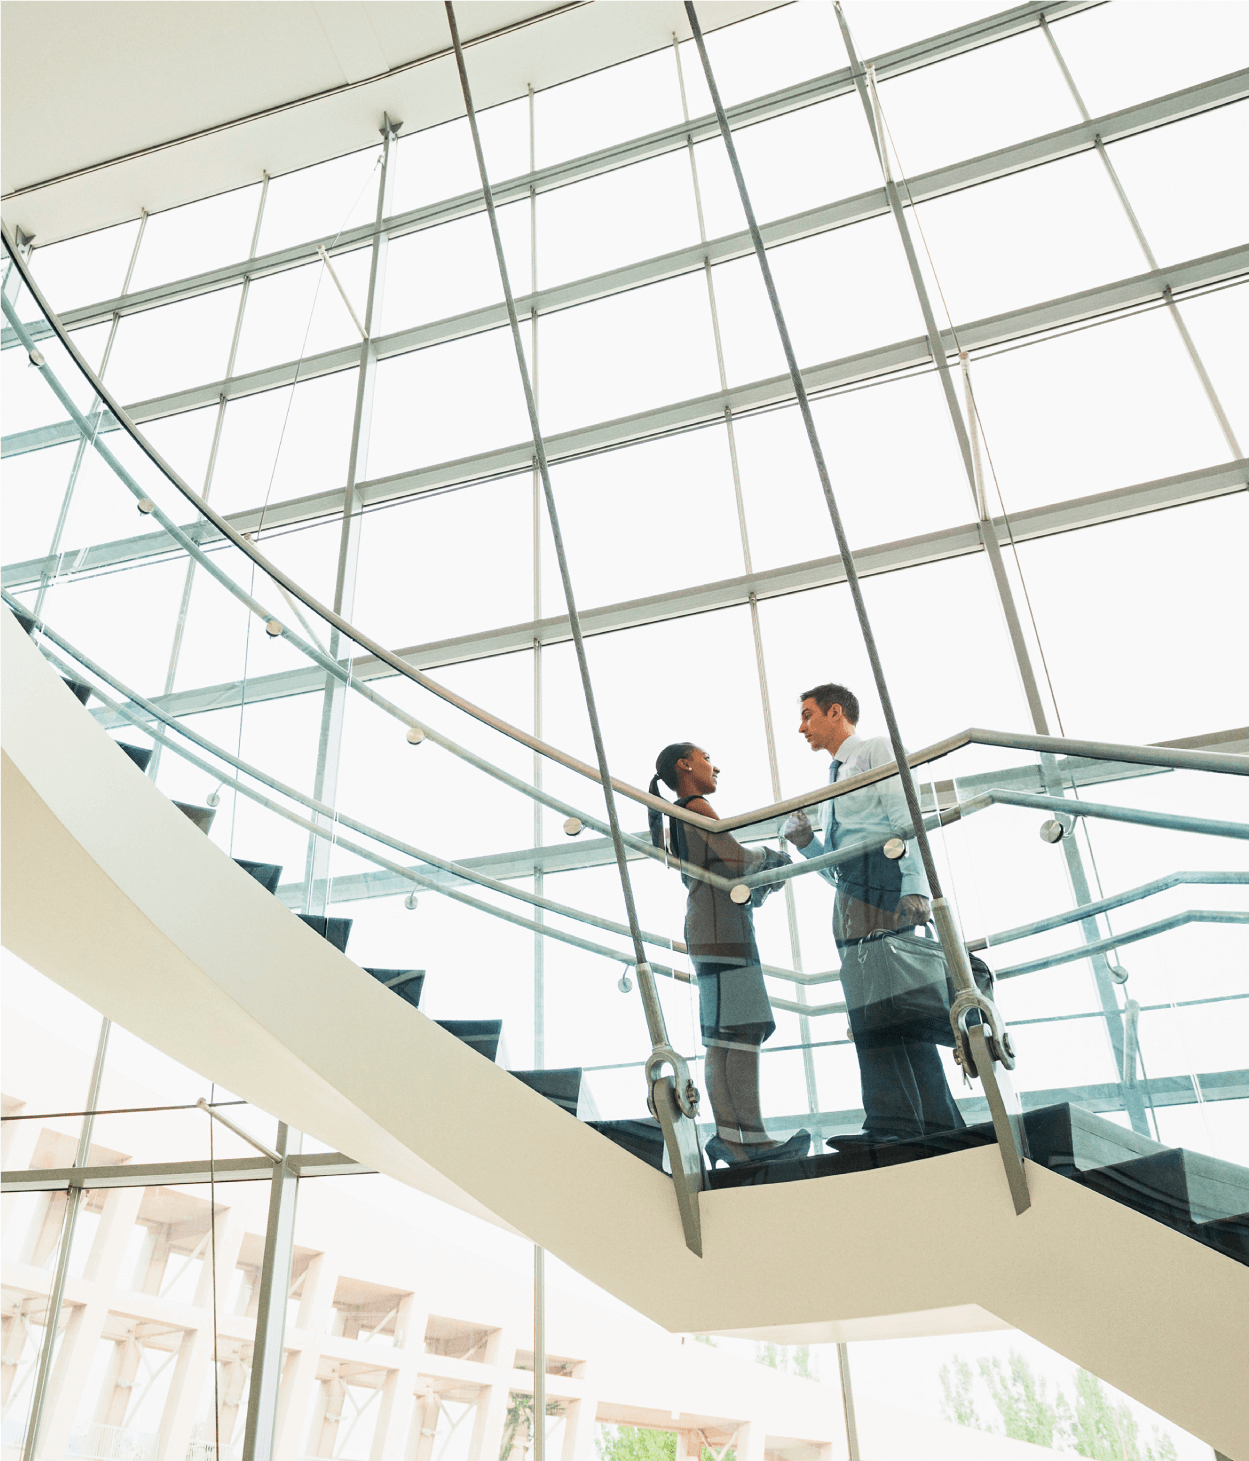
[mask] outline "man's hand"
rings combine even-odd
[[[897,928],[917,926],[928,922],[933,915],[929,898],[919,895],[905,895],[900,898],[896,912]]]
[[[790,815],[781,829],[782,836],[797,848],[804,848],[811,842],[814,835],[811,825],[804,811],[800,810]]]

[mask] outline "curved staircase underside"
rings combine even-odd
[[[1027,1164],[1032,1207],[1016,1218],[996,1148],[990,1145],[877,1170],[702,1194],[703,1259],[686,1249],[671,1181],[439,1027],[307,927],[208,839],[140,772],[67,690],[8,612],[3,614],[4,946],[139,1037],[298,1129],[401,1181],[525,1235],[669,1330],[746,1334],[788,1343],[896,1336],[1014,1325],[1233,1457],[1249,1456],[1249,1268],[1035,1163]]]

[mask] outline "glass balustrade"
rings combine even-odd
[[[331,613],[343,524],[269,520],[262,508],[227,520],[255,551],[234,540],[137,435],[117,427],[91,378],[57,336],[13,268],[4,283],[6,512],[17,527],[3,572],[4,598],[50,664],[132,762],[248,875],[385,987],[570,1112],[658,1167],[668,1160],[643,1073],[652,1049],[602,788],[572,690],[563,715],[580,756],[555,751],[491,714],[492,704],[525,704],[523,677],[501,660],[428,669],[415,653],[401,660]],[[1243,1258],[1249,1201],[1249,1071],[1243,1068],[1249,1010],[1249,786],[1241,775],[1143,749],[1130,759],[972,732],[921,753],[915,773],[938,875],[982,982],[1008,1027],[1032,1158]],[[633,896],[668,1038],[701,1092],[697,1130],[710,1186],[831,1176],[994,1141],[983,1091],[962,1078],[947,1010],[954,990],[923,899],[929,892],[896,783],[859,777],[836,793],[811,788],[806,810],[820,840],[802,853],[781,834],[792,805],[749,812],[706,783],[726,830],[669,812],[654,839],[636,786],[617,794]]]

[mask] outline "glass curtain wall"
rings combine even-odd
[[[1244,687],[1228,668],[1245,534],[1245,394],[1237,382],[1246,317],[1249,217],[1217,160],[1245,150],[1247,46],[1232,7],[1099,5],[1021,30],[986,6],[847,5],[788,5],[707,38],[861,574],[904,737],[917,748],[972,725],[1129,742],[1197,742],[1245,723]],[[312,595],[453,690],[583,760],[595,760],[467,130],[463,119],[126,225],[34,248],[29,267],[85,359],[184,480]],[[833,679],[859,692],[864,734],[884,730],[821,495],[696,52],[673,46],[483,113],[483,136],[613,774],[645,786],[663,745],[693,741],[723,769],[714,805],[723,816],[819,785],[829,773],[796,732],[800,691]],[[235,592],[149,526],[143,502],[189,522],[41,325],[10,273],[5,294],[74,399],[85,429],[47,389],[13,325],[4,334],[6,591],[52,630],[106,725],[136,689],[166,717],[237,759],[186,761],[139,728],[149,774],[176,800],[217,811],[209,834],[234,856],[282,869],[277,896],[309,916],[351,918],[351,958],[382,971],[424,970],[421,1008],[436,1018],[502,1020],[511,1068],[583,1070],[581,1113],[609,1120],[643,1116],[646,1042],[625,943],[596,935],[593,953],[559,934],[586,930],[550,902],[620,923],[624,907],[602,835],[602,800],[585,779],[441,706],[438,730],[546,797],[480,776],[402,723],[424,716],[432,698],[396,676],[371,680],[392,711],[355,692],[364,670],[330,629],[266,583],[267,602],[306,647],[266,635]],[[1160,931],[1107,1014],[1095,961],[1081,960],[1004,1007],[1054,1044],[1027,1089],[1086,1091],[1125,1083],[1115,1021],[1136,1003],[1149,1080],[1183,1076],[1148,1133],[1244,1161],[1249,1137],[1242,952],[1232,918]],[[1112,893],[1184,866],[1160,841],[1139,857],[1086,817],[1042,869],[1033,811],[998,809],[943,850],[969,937],[1072,907],[1072,876]],[[764,1113],[779,1136],[803,1126],[820,1140],[861,1124],[857,1066],[843,1007],[801,981],[768,975],[777,1029],[762,1054]],[[828,887],[805,876],[771,899],[756,921],[764,962],[785,974],[836,970]],[[530,897],[520,923],[503,924],[383,869],[410,844],[486,869]],[[682,940],[683,889],[641,853],[633,865],[642,922],[661,945]],[[872,130],[849,68],[846,33],[873,67],[880,125],[907,232],[890,213]],[[1237,879],[1202,891],[1201,907],[1244,918],[1243,843],[1202,842],[1200,856]],[[924,300],[935,313],[978,464],[970,480],[926,335]],[[302,823],[260,812],[230,781],[241,759],[293,789]],[[687,978],[660,981],[675,1045],[701,1055],[697,996]],[[942,775],[959,787],[1036,759],[972,745]],[[98,438],[148,492],[138,508],[93,447]],[[1225,1047],[1184,1026],[1217,997]],[[1158,805],[1188,811],[1226,789],[1181,798],[1175,776]],[[258,595],[256,569],[236,553],[230,581]],[[639,807],[623,802],[627,831],[649,843]],[[1163,912],[1194,906],[1181,886]],[[594,152],[569,184],[559,169]],[[1178,988],[1175,962],[1201,972]]]

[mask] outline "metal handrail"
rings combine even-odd
[[[597,769],[496,716],[419,671],[321,603],[275,565],[185,483],[141,433],[91,369],[38,288],[6,225],[2,225],[3,238],[14,266],[60,342],[107,409],[158,470],[201,516],[274,582],[338,632],[406,678],[503,735],[601,785]],[[912,767],[937,758],[970,743],[1133,762],[1164,767],[1249,775],[1249,759],[1222,753],[1137,747],[1056,737],[1017,735],[972,728],[906,758]],[[612,788],[633,801],[710,832],[723,832],[818,804],[898,774],[896,761],[856,777],[729,818],[705,818],[613,777]],[[281,626],[282,634],[316,662],[352,684],[351,677],[338,665]],[[35,350],[28,331],[5,294],[3,309],[28,351]],[[186,550],[198,558],[197,546],[169,521],[161,523]],[[269,619],[267,612],[247,594],[244,598],[252,612]],[[94,435],[91,443],[107,458],[112,456]],[[57,379],[46,363],[38,367],[52,383]],[[205,560],[204,565],[220,579],[226,577]],[[237,598],[244,593],[237,585],[229,585]],[[67,398],[65,405],[73,416],[77,412]]]

